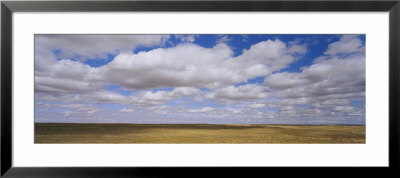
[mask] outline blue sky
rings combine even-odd
[[[199,123],[222,124],[365,124],[365,35],[260,35],[256,34],[218,35],[185,34],[187,35],[35,35],[35,122],[127,123]]]

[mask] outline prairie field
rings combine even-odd
[[[361,125],[280,125],[258,124],[92,124],[70,123],[35,123],[34,143],[69,143],[73,144],[78,143],[149,143],[153,144],[158,143],[180,144],[178,143],[189,144],[214,144],[223,143],[230,144],[257,143],[261,144],[302,143],[365,143],[365,126]]]

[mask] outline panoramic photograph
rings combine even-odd
[[[366,144],[365,86],[366,80],[366,34],[145,34],[36,34],[34,43],[34,108],[34,144],[99,144],[247,144]]]

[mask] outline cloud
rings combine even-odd
[[[84,57],[83,59],[87,59],[106,58],[108,54],[116,54],[119,52],[126,52],[131,51],[137,47],[142,46],[151,46],[163,44],[169,37],[169,35],[107,35],[102,35],[35,35],[35,48],[37,47],[44,48],[50,51],[56,50],[60,50],[60,54],[59,54],[61,58],[70,58],[78,55]]]
[[[129,98],[129,103],[133,104],[148,105],[153,105],[166,103],[166,102],[180,98],[184,96],[189,96],[194,95],[200,93],[200,90],[196,88],[190,87],[178,87],[176,88],[175,88],[171,91],[159,91],[155,92],[149,91],[141,92],[130,97]]]
[[[270,88],[278,90],[283,89],[293,88],[294,87],[312,83],[312,81],[311,80],[307,78],[308,77],[299,73],[295,73],[283,72],[281,73],[277,73],[269,76],[264,80],[264,84]]]
[[[242,39],[242,42],[248,42],[249,38],[248,40],[248,35],[241,35]]]
[[[365,106],[353,104],[365,101],[365,47],[359,36],[347,35],[342,36],[339,41],[329,44],[326,50],[309,65],[301,67],[300,72],[282,71],[310,51],[306,44],[299,43],[305,40],[294,40],[286,43],[280,40],[267,40],[256,43],[243,50],[239,56],[234,56],[234,46],[230,46],[221,41],[212,47],[206,48],[194,43],[197,37],[193,35],[174,36],[182,43],[172,47],[161,48],[168,36],[160,36],[154,37],[129,35],[128,39],[110,44],[96,44],[120,39],[120,37],[106,37],[97,39],[72,37],[38,35],[35,47],[35,107],[41,111],[34,115],[46,122],[45,117],[58,117],[63,121],[80,120],[89,121],[91,118],[100,122],[113,122],[115,117],[124,122],[156,122],[161,119],[172,119],[167,122],[188,120],[200,122],[222,123],[228,119],[233,123],[250,122],[259,123],[363,123],[365,116]],[[117,55],[112,61],[102,66],[92,67],[82,61],[91,57],[99,58],[110,53]],[[133,53],[134,49],[141,46],[154,46],[150,50]],[[256,84],[251,81],[257,77],[264,78],[264,84]],[[61,52],[56,56],[52,51],[60,47]],[[76,54],[83,55],[85,59],[75,59]],[[80,49],[91,43],[97,43],[85,49]],[[106,105],[117,105],[117,108],[107,108]],[[107,86],[119,86],[116,90]],[[76,46],[67,46],[82,42]],[[60,60],[60,56],[66,58]],[[125,93],[119,91],[130,91]]]
[[[42,70],[35,70],[35,91],[39,92],[60,93],[69,93],[87,91],[91,91],[99,89],[102,85],[102,81],[100,80],[102,73],[103,73],[101,69],[95,68],[90,67],[89,65],[74,61],[68,60],[61,60],[54,63],[46,65],[46,69]]]
[[[233,39],[228,37],[230,36],[226,35],[222,35],[217,41],[217,43],[227,43]]]
[[[307,53],[308,49],[307,51],[307,44],[301,44],[300,39],[296,39],[293,41],[289,41],[288,44],[288,53],[292,53],[303,54]]]
[[[119,111],[121,112],[128,112],[129,113],[134,112],[134,109],[130,108],[124,108]]]
[[[248,105],[249,108],[256,109],[265,107],[265,104],[259,103],[256,103]]]
[[[361,46],[351,51],[350,55],[344,57],[336,56],[322,56],[316,59],[313,64],[302,68],[300,72],[285,72],[273,74],[266,77],[264,81],[264,85],[271,89],[275,90],[275,95],[282,98],[310,97],[317,96],[325,96],[335,94],[342,94],[364,92],[365,90],[365,51],[360,50]],[[345,36],[339,42],[344,43],[343,41],[354,41],[349,39],[349,37]],[[328,51],[332,49],[330,44]],[[335,41],[333,44],[337,44]]]
[[[357,36],[349,35],[345,35],[337,42],[331,43],[324,55],[319,57],[314,60],[313,64],[301,68],[301,72],[285,72],[277,73],[267,76],[264,81],[264,85],[270,89],[270,95],[278,98],[266,101],[265,103],[268,107],[279,108],[278,112],[269,115],[269,117],[282,117],[286,116],[313,119],[319,115],[325,118],[331,118],[330,123],[337,122],[344,119],[350,123],[352,118],[356,122],[360,122],[359,118],[365,118],[364,106],[360,106],[356,107],[351,105],[351,101],[365,101],[365,47],[361,45],[361,41]],[[342,48],[346,45],[346,49]]]
[[[277,40],[273,41],[269,40],[252,45],[249,50],[245,50],[241,56],[233,57],[233,52],[230,47],[222,43],[218,44],[212,48],[206,48],[193,44],[181,44],[172,48],[160,48],[145,52],[140,52],[137,54],[122,52],[115,57],[114,60],[106,65],[96,68],[80,62],[66,59],[57,61],[54,55],[47,52],[38,52],[35,58],[35,66],[41,66],[35,69],[35,88],[37,92],[62,93],[66,93],[83,92],[93,90],[98,90],[104,86],[113,84],[119,85],[128,90],[140,90],[156,88],[177,87],[220,88],[241,82],[245,82],[252,78],[266,75],[286,67],[295,60],[295,52],[286,47],[284,42]],[[64,39],[70,39],[63,36],[55,38],[38,36],[41,38],[50,39],[55,41],[60,40],[62,44]],[[96,41],[107,39],[112,40],[118,37],[104,37]],[[78,38],[75,37],[67,41],[73,41]],[[39,45],[38,51],[42,50],[42,46]]]
[[[239,65],[245,64],[248,66],[254,66],[258,64],[262,64],[266,70],[265,74],[269,74],[275,71],[288,67],[288,65],[296,60],[296,55],[303,54],[307,51],[301,50],[294,50],[291,48],[297,48],[297,45],[292,45],[289,49],[286,43],[279,40],[267,40],[255,44],[250,47],[250,49],[244,49],[242,55],[238,56],[236,60],[239,62],[235,63]]]
[[[278,40],[273,41],[270,40],[254,44],[249,50],[245,50],[241,56],[233,57],[233,52],[230,47],[225,44],[220,43],[212,48],[206,48],[193,44],[182,44],[172,48],[161,49],[156,49],[146,52],[141,52],[137,54],[120,53],[111,63],[104,67],[106,80],[114,82],[128,89],[141,89],[171,87],[175,86],[186,87],[213,88],[217,88],[227,86],[241,82],[245,82],[249,79],[266,75],[286,67],[295,60],[295,52],[288,52],[289,50],[283,42]]]
[[[85,100],[89,100],[93,101],[97,103],[112,103],[127,104],[126,98],[127,97],[118,93],[112,92],[105,90],[99,90],[101,91],[97,91],[83,94],[81,97]]]
[[[203,107],[205,108],[195,109],[191,109],[187,110],[187,112],[194,113],[202,113],[212,111],[216,110],[215,109],[210,107]]]
[[[137,54],[120,54],[110,63],[105,67],[106,71],[105,75],[105,79],[116,83],[128,89],[136,89],[159,88],[179,86],[198,87],[205,87],[210,86],[215,83],[217,85],[223,83],[231,83],[236,79],[231,79],[231,75],[236,75],[234,71],[230,70],[221,64],[225,60],[233,54],[229,47],[223,44],[215,46],[214,48],[205,48],[192,44],[182,44],[172,48],[160,49],[155,49],[148,52],[141,52]],[[245,80],[241,78],[235,80]]]
[[[61,110],[60,112],[66,116],[70,115],[74,113],[87,114],[92,114],[96,113],[99,109],[100,108],[97,108],[91,104],[83,104],[79,103],[71,104],[62,104],[54,103],[50,104],[48,103],[38,102],[36,103],[35,104],[35,108],[40,109],[44,109],[50,111]]]
[[[192,43],[196,40],[194,39],[199,35],[174,35],[175,37],[176,38],[180,40],[182,42],[186,43],[189,42],[187,43]]]
[[[326,60],[320,61],[308,67],[303,68],[302,73],[282,73],[270,76],[265,79],[265,85],[271,88],[279,91],[275,92],[276,96],[283,97],[296,97],[319,96],[324,96],[334,94],[343,94],[357,92],[365,92],[365,57],[361,55],[356,55],[345,58],[330,58]]]
[[[326,50],[324,54],[329,55],[334,55],[347,54],[355,52],[359,52],[357,51],[362,50],[361,47],[363,46],[361,41],[358,35],[343,35],[341,39],[337,42],[336,42],[329,44],[327,51]]]
[[[253,100],[266,98],[268,95],[266,90],[265,87],[255,84],[248,84],[246,85],[242,85],[237,87],[233,86],[230,86],[223,88],[216,89],[212,92],[205,95],[206,98],[209,99],[221,102],[228,103],[232,103],[240,101],[251,101]]]
[[[109,91],[104,89],[96,91],[85,92],[77,93],[49,93],[37,92],[34,97],[39,100],[43,100],[63,102],[68,103],[68,102],[75,103],[84,103],[88,102],[100,104],[111,104],[134,105],[156,105],[165,103],[169,101],[175,100],[185,96],[192,96],[200,93],[200,89],[195,88],[191,87],[177,87],[170,91],[142,91],[136,92],[130,96],[126,96],[119,93]]]

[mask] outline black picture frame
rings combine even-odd
[[[153,168],[109,167],[81,167],[45,168],[13,167],[12,162],[12,64],[12,24],[13,12],[76,12],[141,11],[255,11],[283,11],[304,12],[317,11],[338,12],[342,11],[351,12],[389,12],[389,110],[389,167],[371,168],[354,168],[358,170],[396,170],[399,166],[399,135],[400,131],[399,122],[399,110],[400,92],[399,88],[400,72],[400,4],[400,0],[384,1],[375,0],[361,1],[311,1],[273,1],[264,0],[260,1],[1,1],[1,8],[1,128],[1,175],[5,177],[112,177],[177,176],[181,173],[213,175],[220,173],[235,174],[241,172],[247,175],[249,171],[253,174],[261,173],[265,174],[265,171],[279,172],[284,174],[291,171],[284,170],[276,167],[246,168],[251,170],[242,171],[245,168],[171,168],[161,167]],[[287,168],[294,169],[300,173],[308,173],[310,169]],[[340,174],[339,172],[330,170],[331,175]],[[332,169],[330,168],[316,168],[320,169]]]

